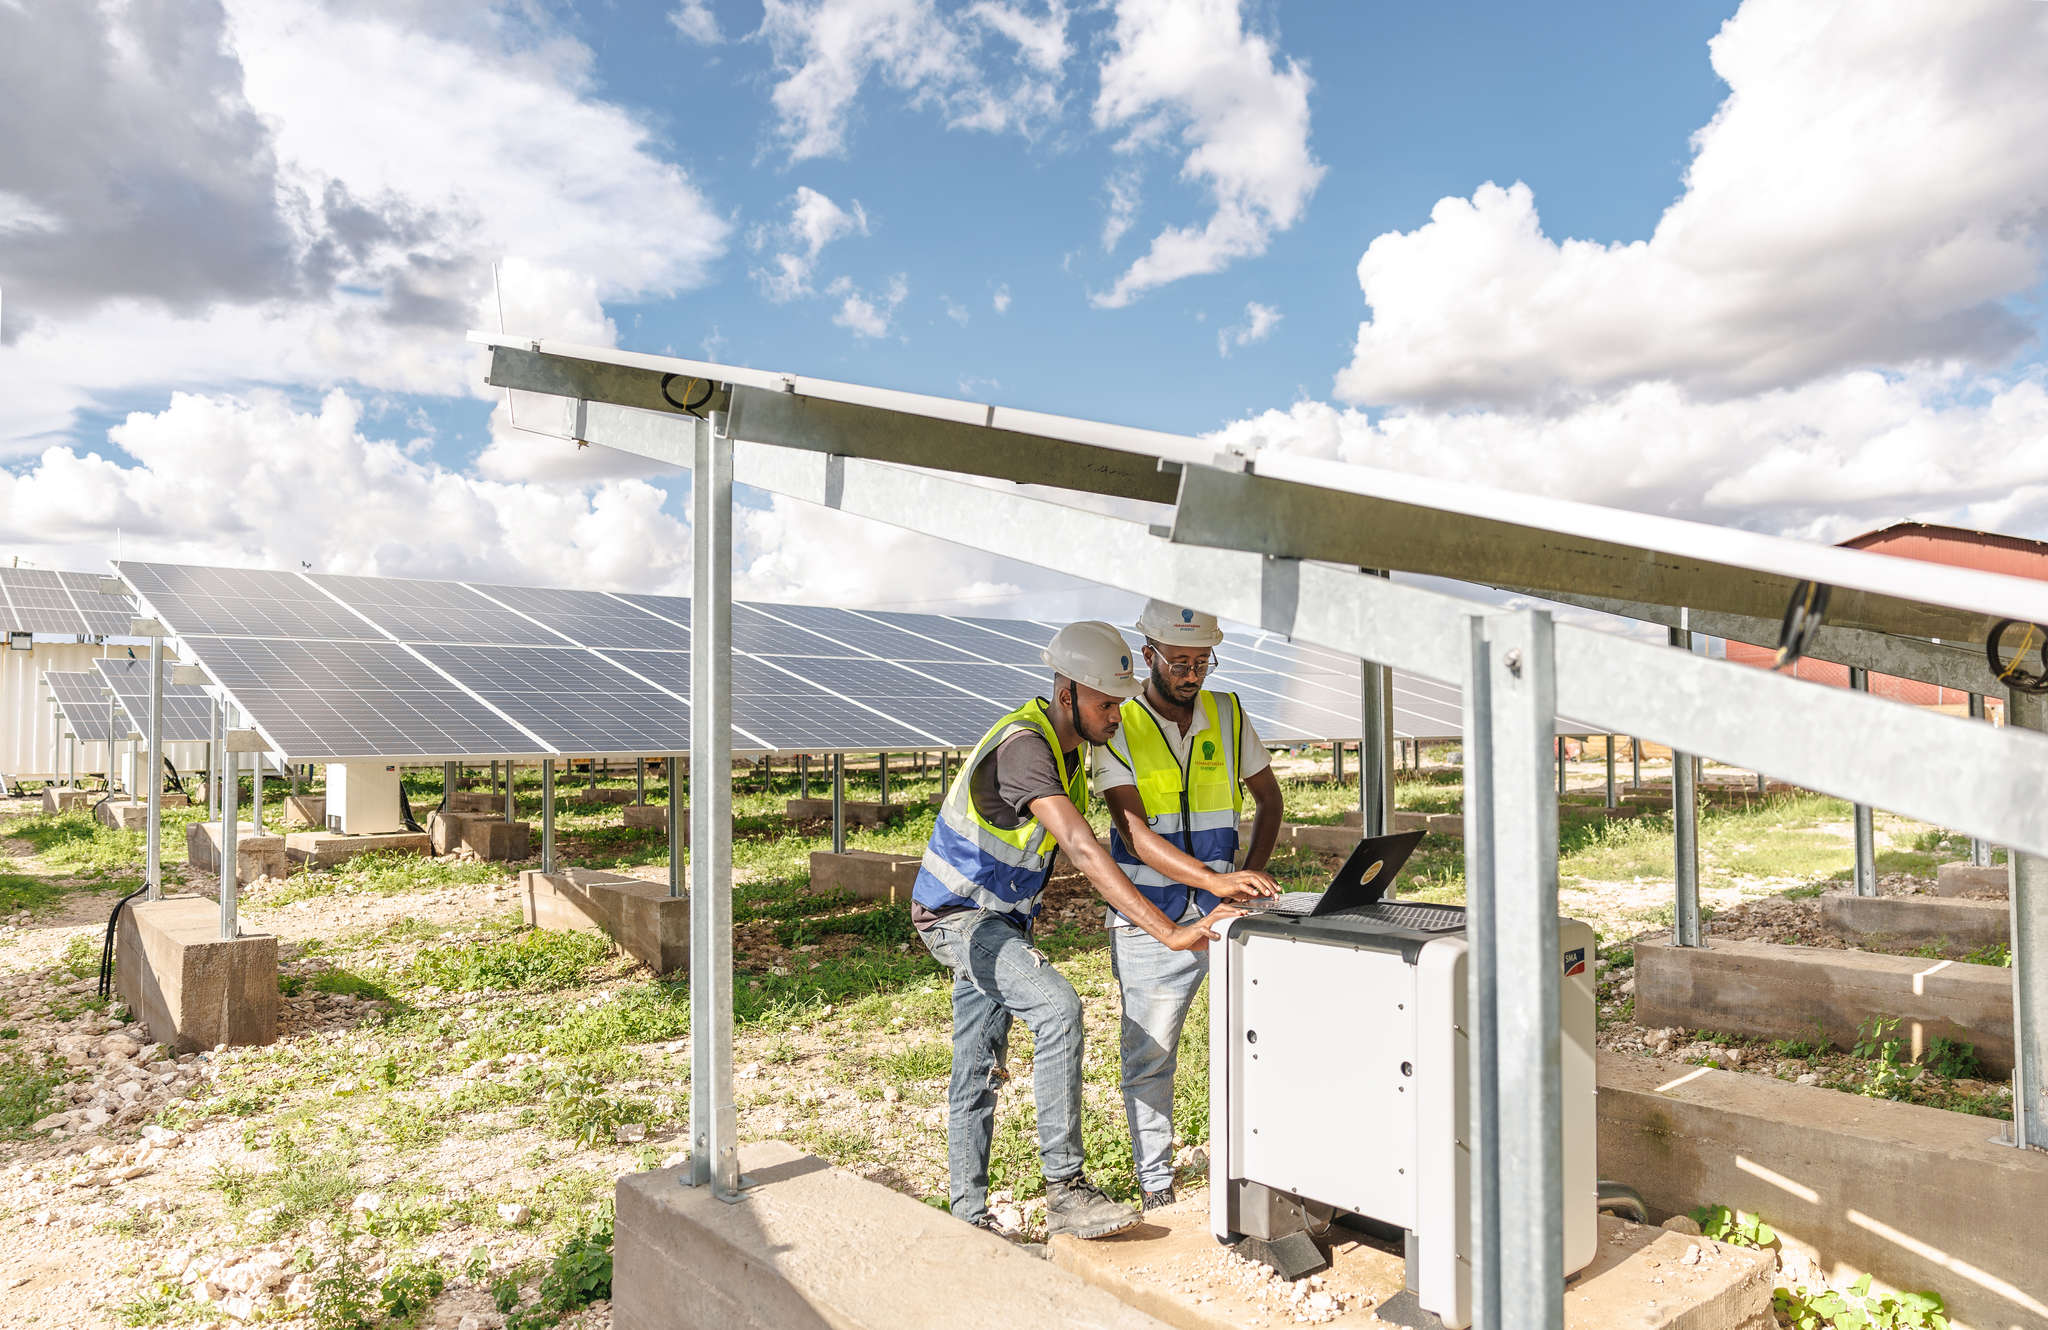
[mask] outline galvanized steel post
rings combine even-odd
[[[222,809],[220,827],[219,898],[221,939],[232,940],[238,935],[238,895],[239,871],[237,838],[239,814],[237,755],[227,749],[223,741],[220,765],[224,776]]]
[[[1630,740],[1630,760],[1631,766],[1630,785],[1632,790],[1639,790],[1641,786],[1641,773],[1640,769],[1641,747],[1640,739],[1631,735]]]
[[[842,855],[846,850],[845,788],[844,754],[833,754],[832,836],[833,852]]]
[[[556,870],[554,849],[555,779],[554,761],[550,758],[542,760],[542,870],[544,874],[553,874]]]
[[[206,812],[208,820],[217,819],[220,805],[220,781],[224,744],[224,728],[223,703],[219,698],[213,698],[211,705],[211,737],[208,747],[208,760],[206,774]]]
[[[1554,737],[1555,763],[1555,776],[1556,794],[1561,797],[1567,792],[1567,762],[1566,741],[1563,735],[1558,735]]]
[[[689,959],[692,1049],[690,1181],[710,1185],[715,1196],[730,1200],[738,1197],[737,1120],[732,1081],[733,997],[731,898],[731,761],[733,454],[727,414],[719,410],[696,426],[692,483],[693,547],[691,762],[691,945]]]
[[[252,780],[252,834],[263,834],[263,809],[264,757],[263,753],[254,753],[251,758]]]
[[[443,795],[441,807],[444,812],[453,812],[452,800],[459,781],[458,764],[451,762],[443,763]]]
[[[164,638],[159,624],[158,631],[151,639],[148,731],[150,779],[147,788],[147,824],[146,883],[148,900],[160,900],[163,895],[161,863],[162,859],[162,769],[163,654]]]
[[[1697,769],[1692,756],[1673,749],[1672,758],[1672,814],[1674,826],[1674,875],[1675,887],[1673,941],[1676,946],[1695,947],[1701,944],[1699,880]],[[1670,644],[1691,653],[1693,635],[1685,628],[1669,629]]]
[[[1390,673],[1383,664],[1364,660],[1361,664],[1361,735],[1358,757],[1362,835],[1367,836],[1385,835],[1391,824],[1392,785],[1386,755],[1391,736],[1391,714],[1386,702]],[[1342,746],[1340,741],[1335,748],[1341,754]]]
[[[1870,805],[1859,802],[1853,804],[1854,868],[1854,895],[1868,897],[1877,895],[1875,862],[1873,810]],[[1851,665],[1848,672],[1849,688],[1866,693],[1869,689],[1868,670]]]
[[[636,805],[643,807],[646,803],[646,791],[647,761],[645,756],[636,758]]]
[[[1605,738],[1605,799],[1604,806],[1610,809],[1617,807],[1616,774],[1615,735],[1609,733]]]
[[[1471,1075],[1472,1324],[1494,1330],[1559,1330],[1563,1323],[1563,1136],[1557,878],[1558,812],[1546,771],[1556,706],[1552,620],[1540,610],[1472,617],[1465,725],[1468,993]]]
[[[684,812],[680,794],[679,768],[683,759],[682,754],[669,754],[664,759],[669,787],[666,815],[669,861],[669,896],[673,898],[683,896],[686,871],[684,849],[685,835]]]
[[[516,820],[516,808],[514,788],[514,761],[508,758],[504,764],[504,816],[508,823]]]
[[[2048,1151],[2048,859],[2008,849],[2010,942],[2013,978],[2015,1051],[2013,1083],[2015,1145]],[[2007,724],[2035,731],[2048,730],[2048,698],[2013,689],[2006,700]]]
[[[1971,863],[1975,866],[1982,867],[1989,866],[1991,862],[1991,845],[1981,838],[1972,837]],[[1981,721],[1987,719],[1985,699],[1983,694],[1973,692],[1968,695],[1968,713],[1971,718]]]
[[[878,763],[880,798],[880,803],[884,805],[888,804],[889,788],[888,754],[881,751],[878,755]]]
[[[809,769],[807,753],[800,753],[797,758],[798,776],[798,799],[809,799]]]

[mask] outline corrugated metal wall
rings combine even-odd
[[[41,677],[46,670],[81,671],[94,669],[92,661],[111,650],[98,644],[38,643],[30,651],[0,650],[0,773],[23,778],[46,778],[61,774],[64,768],[54,713]],[[95,744],[91,770],[103,768],[106,756]],[[81,755],[80,770],[88,769]]]
[[[32,651],[0,650],[0,773],[24,779],[49,779],[67,775],[67,763],[56,718],[41,680],[45,671],[90,671],[101,655],[125,654],[125,648],[73,643],[37,643]],[[166,756],[181,772],[204,770],[208,745],[186,743],[165,745]],[[106,770],[106,746],[101,744],[80,744],[76,769],[81,776],[98,774]],[[115,746],[124,753],[127,745]]]

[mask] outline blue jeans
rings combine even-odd
[[[1178,1046],[1185,1018],[1209,970],[1207,951],[1175,952],[1140,930],[1126,925],[1111,928],[1111,956],[1122,999],[1120,1042],[1123,1093],[1138,1180],[1145,1191],[1159,1191],[1172,1186],[1173,1103]],[[1201,918],[1202,912],[1192,901],[1181,923]]]
[[[1080,999],[1071,985],[1032,944],[1021,921],[985,910],[948,915],[919,935],[932,955],[954,972],[952,999],[954,1030],[948,1132],[951,1213],[970,1223],[984,1215],[998,1085],[1008,1076],[1004,1068],[1012,1019],[1021,1017],[1035,1038],[1033,1077],[1042,1168],[1048,1183],[1077,1177],[1083,1165],[1081,1122],[1083,1027]]]

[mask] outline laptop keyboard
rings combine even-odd
[[[1373,918],[1396,926],[1422,932],[1446,932],[1463,928],[1466,921],[1464,911],[1456,908],[1420,903],[1383,902],[1344,913]]]
[[[1286,892],[1274,897],[1252,899],[1235,903],[1250,913],[1275,913],[1287,915],[1305,915],[1311,912],[1322,899],[1322,893],[1308,892]]]

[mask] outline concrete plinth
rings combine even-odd
[[[229,940],[220,937],[220,907],[214,902],[197,896],[176,896],[157,901],[133,900],[122,912],[117,932],[116,989],[123,1003],[147,1025],[151,1038],[181,1053],[210,1049],[218,1045],[268,1045],[278,1034],[277,938],[249,933]]]
[[[87,806],[93,797],[93,792],[79,789],[46,786],[42,794],[41,809],[43,813],[59,813]]]
[[[718,1201],[707,1187],[685,1187],[674,1169],[627,1175],[617,1182],[612,1324],[618,1330],[942,1330],[1001,1325],[1006,1330],[1164,1330],[1167,1324],[1000,1238],[972,1229],[944,1212],[775,1141],[742,1145],[738,1164],[752,1184],[737,1205]]]
[[[325,828],[326,800],[324,795],[302,795],[286,795],[282,806],[284,821],[316,828]]]
[[[507,823],[500,817],[479,813],[456,813],[437,810],[429,815],[427,826],[432,852],[439,855],[466,850],[485,860],[522,860],[530,853],[531,825],[525,822]]]
[[[1989,1119],[1796,1085],[1771,1078],[1602,1053],[1598,1089],[1600,1174],[1636,1186],[1656,1220],[1711,1202],[1762,1215],[1776,1231],[1788,1262],[1847,1280],[1870,1271],[1879,1289],[1939,1290],[1955,1326],[2048,1329],[2048,1284],[2043,1283],[2040,1236],[2030,1219],[2048,1211],[2048,1154],[1997,1144],[2001,1124]],[[1790,1286],[1802,1280],[1782,1272],[1778,1282]]]
[[[665,831],[668,824],[668,807],[664,805],[628,804],[623,810],[623,825],[628,829],[648,829]],[[689,809],[685,806],[681,811],[681,832],[683,845],[689,844]]]
[[[1977,866],[1958,862],[1941,864],[1937,871],[1935,894],[1946,897],[1973,896],[2008,897],[2010,884],[2010,874],[2008,865]]]
[[[908,815],[909,805],[847,800],[844,806],[846,824],[850,827],[879,828]],[[830,820],[832,816],[832,800],[828,798],[790,799],[785,805],[785,817],[792,821]]]
[[[687,895],[669,896],[668,884],[594,870],[572,868],[551,875],[532,869],[520,874],[522,905],[525,922],[538,928],[605,933],[621,949],[660,974],[684,969],[689,955],[689,912]]]
[[[1989,945],[2007,943],[2010,935],[2010,908],[2006,901],[1915,896],[1862,897],[1850,894],[1830,894],[1820,898],[1823,918],[1832,931],[1849,938],[1907,945],[1935,944],[1950,951],[1969,951]]]
[[[457,790],[450,793],[447,802],[448,811],[462,813],[496,814],[502,818],[504,807],[504,797],[502,793]]]
[[[619,805],[632,804],[637,796],[633,789],[599,786],[595,788],[585,787],[578,790],[573,801],[582,804],[596,804]]]
[[[1719,939],[1704,947],[1677,947],[1663,940],[1636,941],[1636,1021],[1646,1027],[1682,1027],[1771,1039],[1814,1039],[1817,1033],[1842,1050],[1854,1044],[1859,1027],[1874,1017],[1898,1017],[1898,1035],[1916,1060],[1936,1036],[1970,1042],[1989,1073],[2002,1076],[2011,1070],[2013,1056],[2011,972],[2005,968],[1923,958]]]
[[[1293,847],[1315,853],[1338,855],[1348,855],[1360,842],[1361,832],[1358,826],[1282,823],[1275,848]]]
[[[425,855],[432,852],[431,838],[425,833],[404,832],[364,835],[353,835],[321,831],[290,832],[285,836],[287,858],[291,863],[314,868],[334,867],[357,854],[373,851],[392,851]]]
[[[1652,1330],[1769,1330],[1772,1325],[1770,1253],[1730,1247],[1602,1215],[1594,1261],[1569,1282],[1564,1299],[1565,1325],[1576,1330]],[[1094,1242],[1056,1236],[1046,1247],[1049,1261],[1132,1306],[1182,1330],[1230,1330],[1262,1323],[1287,1324],[1289,1313],[1232,1281],[1213,1276],[1219,1247],[1210,1231],[1207,1190],[1197,1190],[1170,1206],[1148,1211],[1143,1226]],[[1320,1325],[1383,1326],[1373,1310],[1404,1287],[1403,1257],[1336,1229],[1330,1269],[1322,1272],[1323,1288],[1339,1299],[1345,1310]],[[1688,1245],[1702,1248],[1693,1266],[1681,1263]]]
[[[842,854],[820,851],[811,853],[811,889],[815,892],[843,890],[865,899],[895,903],[908,903],[922,857],[856,850]]]
[[[236,847],[238,881],[249,882],[261,877],[282,878],[286,876],[287,862],[284,837],[276,834],[257,834],[252,823],[238,821]],[[188,864],[198,871],[217,874],[221,871],[221,822],[189,823],[186,828],[186,844]]]
[[[146,802],[137,802],[110,799],[94,805],[94,818],[102,824],[120,830],[145,831],[148,825],[148,806]]]

